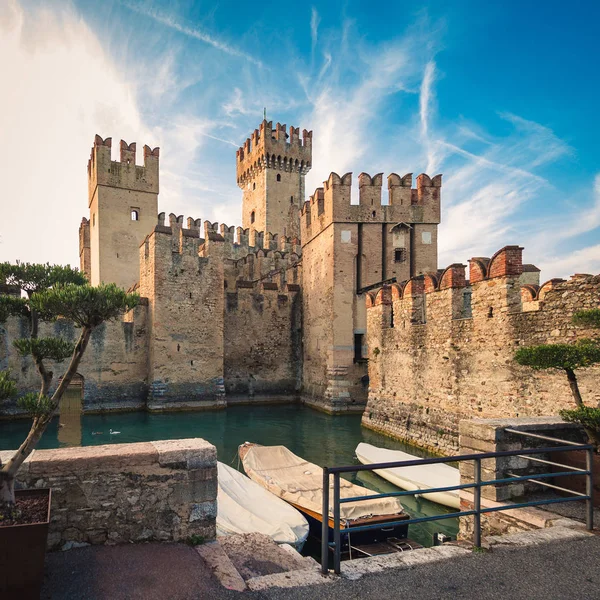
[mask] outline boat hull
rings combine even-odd
[[[350,525],[350,531],[353,525],[356,527],[363,525],[377,524],[378,526],[372,529],[353,532],[341,533],[340,537],[342,553],[348,552],[350,545],[355,546],[359,546],[385,542],[390,538],[401,539],[406,539],[408,536],[408,525],[402,523],[393,525],[391,523],[410,519],[410,515],[406,515],[397,515],[391,520],[386,521],[382,520],[372,521],[366,520]],[[322,539],[322,515],[307,510],[300,506],[291,504],[304,515],[309,524],[309,537],[319,541]],[[334,543],[334,527],[333,520],[331,517],[328,522],[328,542]],[[347,527],[342,521],[341,529]]]
[[[440,475],[430,474],[427,478],[423,477],[421,481],[418,474],[423,472],[431,466],[425,465],[421,467],[406,467],[374,470],[374,472],[394,485],[404,490],[411,491],[430,488],[451,486],[460,484],[460,475],[458,469],[444,465],[434,465]],[[403,452],[377,448],[361,442],[356,449],[356,456],[361,463],[367,465],[379,462],[395,462],[403,460],[415,460],[419,458]],[[447,492],[440,492],[426,493],[417,495],[433,502],[456,509],[460,509],[460,500],[457,490]]]

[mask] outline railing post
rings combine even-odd
[[[336,472],[334,475],[334,496],[333,500],[334,506],[333,505],[334,518],[334,543],[335,547],[334,560],[334,570],[335,574],[340,575],[341,571],[341,544],[340,521],[340,474]]]
[[[586,468],[589,472],[586,478],[586,495],[589,497],[586,501],[586,527],[589,531],[593,530],[594,524],[594,516],[593,512],[594,508],[594,491],[593,484],[594,450],[591,448],[587,450],[586,457]]]
[[[481,506],[481,459],[477,458],[474,461],[474,480],[475,484],[474,493],[474,508],[475,512],[474,519],[474,547],[481,547],[481,512],[480,514]]]
[[[323,486],[322,509],[321,555],[321,569],[323,574],[327,574],[329,570],[329,478],[329,472],[327,467],[323,467]]]

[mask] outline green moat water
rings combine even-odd
[[[427,452],[381,435],[361,427],[360,415],[330,416],[296,404],[289,405],[239,406],[212,412],[180,412],[153,414],[141,412],[88,415],[74,421],[67,419],[63,427],[59,427],[58,419],[54,420],[38,445],[39,449],[75,445],[95,445],[199,437],[204,438],[216,446],[219,461],[238,467],[237,448],[244,440],[266,445],[285,445],[294,453],[321,466],[337,466],[359,464],[353,452],[360,441],[382,447],[403,450],[419,456],[431,456]],[[424,545],[430,546],[433,532],[442,532],[455,537],[458,529],[458,519],[449,519],[410,527],[409,536]],[[22,442],[29,428],[28,420],[0,421],[0,450],[14,449]],[[452,512],[451,510],[423,499],[405,497],[402,501],[408,513],[413,517],[427,516]],[[352,481],[379,492],[393,491],[397,488],[373,473],[366,472],[352,477]],[[121,432],[116,435],[109,435],[111,430]]]

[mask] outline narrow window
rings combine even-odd
[[[281,180],[281,174],[277,174],[276,180],[278,181],[276,182],[280,182]]]
[[[463,294],[463,318],[472,318],[472,305],[471,300],[472,298],[471,291],[465,291]]]
[[[131,220],[134,221],[138,221],[139,219],[139,211],[136,209],[132,209],[131,212]]]
[[[256,222],[255,221],[255,211],[252,211],[250,217],[251,224],[252,223]]]
[[[354,334],[354,362],[358,362],[363,360],[363,342],[364,334]]]
[[[493,318],[493,307],[489,307],[488,312],[487,318]]]
[[[397,263],[401,263],[406,261],[406,248],[396,248],[394,251],[394,261]]]
[[[254,181],[253,186],[253,190],[257,189],[256,188],[256,184]]]
[[[373,211],[372,213],[372,217],[375,218],[376,218],[376,211]]]
[[[294,197],[292,195],[290,198],[290,202],[292,205],[294,201]]]

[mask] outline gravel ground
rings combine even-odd
[[[54,600],[139,599],[149,600],[226,599],[232,598],[269,600],[320,599],[362,600],[371,598],[380,600],[407,599],[432,600],[445,599],[511,600],[600,599],[600,537],[594,536],[580,540],[522,548],[498,548],[486,553],[475,553],[466,557],[363,577],[357,581],[341,580],[335,583],[287,590],[275,589],[259,593],[245,592],[241,594],[221,588],[195,551],[188,547],[176,544],[149,544],[113,547],[90,547],[62,553],[50,553],[47,559],[47,580],[41,598]]]

